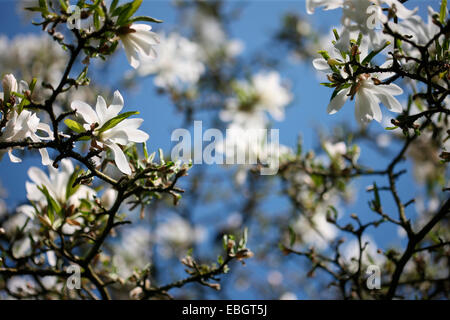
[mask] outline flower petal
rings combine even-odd
[[[128,163],[127,159],[125,155],[121,149],[117,144],[110,142],[104,144],[107,146],[113,151],[115,163],[118,169],[125,174],[130,175],[131,173],[131,169]]]
[[[321,71],[325,70],[329,70],[330,68],[330,67],[327,62],[322,58],[316,58],[318,59],[314,59],[312,63],[313,63],[314,68]]]
[[[85,121],[90,124],[96,123],[100,122],[96,114],[92,108],[91,107],[91,106],[84,102],[77,100],[72,102],[71,106],[72,110],[77,110],[77,113],[82,116]]]
[[[109,119],[107,116],[107,106],[106,102],[103,97],[99,95],[97,98],[96,108],[96,112],[100,122],[99,123],[100,126],[102,126],[105,122],[109,120]]]
[[[111,118],[117,116],[122,109],[124,105],[124,100],[122,96],[118,90],[117,89],[114,93],[114,97],[112,103],[108,108],[108,116]]]
[[[327,108],[327,113],[329,114],[333,114],[339,111],[348,99],[348,94],[350,90],[349,88],[340,91],[330,102]]]
[[[139,57],[138,53],[136,52],[134,46],[130,40],[127,37],[123,36],[121,38],[122,42],[128,61],[132,67],[136,69],[138,68],[140,64]]]

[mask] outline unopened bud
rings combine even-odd
[[[238,260],[245,259],[253,257],[254,254],[248,249],[242,249],[236,253],[236,257]]]
[[[2,84],[4,92],[4,101],[8,102],[10,99],[12,91],[13,92],[17,92],[18,88],[18,86],[16,78],[11,74],[7,74],[3,77]]]
[[[57,32],[53,34],[53,37],[55,40],[62,41],[64,40],[64,35],[62,34],[63,33]]]
[[[231,249],[235,246],[235,241],[231,239],[229,239],[227,243],[227,250],[228,252],[232,250]]]

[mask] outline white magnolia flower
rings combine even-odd
[[[284,119],[284,109],[292,100],[292,94],[282,85],[279,73],[272,71],[273,72],[259,73],[254,76],[251,81],[253,87],[258,98],[257,107],[268,111],[275,120],[280,121]]]
[[[112,104],[108,107],[103,97],[98,96],[95,111],[87,103],[80,101],[73,101],[70,107],[74,110],[87,122],[84,126],[87,131],[93,126],[97,126],[93,134],[96,140],[100,143],[111,149],[114,155],[115,162],[119,170],[128,175],[132,173],[126,157],[119,145],[125,146],[130,142],[135,142],[140,143],[144,142],[149,138],[148,134],[138,128],[142,123],[144,119],[136,118],[123,120],[114,127],[102,132],[99,131],[105,123],[117,116],[118,116],[123,107],[124,103],[123,98],[119,91],[115,91]]]
[[[412,16],[418,10],[408,10],[399,0],[306,0],[306,6],[308,14],[313,14],[315,8],[322,7],[326,10],[341,8],[343,13],[341,20],[344,30],[339,40],[336,44],[338,48],[342,49],[346,47],[350,38],[350,33],[356,31],[369,36],[372,44],[376,46],[384,42],[385,36],[376,30],[376,25],[380,23],[385,23],[389,20],[383,10],[387,6],[391,8],[395,7],[396,16],[402,19],[407,19]]]
[[[47,206],[47,199],[44,193],[38,189],[45,186],[52,198],[56,200],[59,204],[68,206],[73,205],[78,208],[81,199],[91,199],[96,193],[94,190],[85,185],[79,185],[70,197],[67,197],[67,188],[71,177],[74,172],[74,167],[72,163],[69,159],[62,159],[58,170],[50,165],[48,168],[49,174],[48,175],[38,167],[31,167],[28,171],[28,175],[31,181],[32,182],[26,181],[27,198],[31,201],[43,208]],[[30,211],[26,208],[22,208],[23,212],[30,216]]]
[[[358,82],[351,87],[343,89],[331,100],[327,108],[328,114],[333,114],[340,110],[351,95],[352,101],[356,96],[355,107],[355,116],[358,122],[363,124],[373,120],[381,122],[382,118],[382,114],[379,105],[381,103],[391,111],[399,114],[402,110],[402,105],[394,96],[400,95],[404,92],[400,87],[393,83],[387,84],[379,84],[379,82],[392,76],[392,73],[374,73],[370,74],[361,74],[356,81]],[[313,59],[313,65],[318,71],[331,72],[328,61],[323,58]],[[364,41],[358,50],[361,52],[361,60],[368,55],[368,46]],[[332,59],[343,63],[342,59],[333,57],[334,54],[341,56],[335,46],[330,53]],[[340,68],[341,75],[345,80],[348,76],[342,67]],[[388,68],[390,61],[381,66],[383,68]]]
[[[151,74],[156,74],[154,81],[155,85],[163,88],[174,87],[178,87],[185,84],[195,84],[199,79],[205,68],[200,59],[201,49],[196,43],[189,40],[176,33],[172,33],[166,37],[164,34],[160,35],[161,43],[158,48],[159,54],[156,60],[147,59],[143,60],[138,70],[138,75],[145,76]]]
[[[21,141],[29,138],[34,142],[39,142],[42,140],[49,140],[53,139],[53,134],[48,124],[40,123],[40,120],[37,115],[27,110],[23,110],[19,115],[17,111],[13,111],[12,116],[7,122],[5,127],[0,137],[1,142]],[[48,165],[52,163],[45,148],[40,148],[39,151],[41,155],[43,165]],[[12,154],[13,148],[8,148],[7,152],[11,162],[20,163],[22,160],[18,157]],[[39,136],[35,133],[39,130],[46,132],[48,136],[44,137]],[[0,159],[5,151],[1,150],[0,149]],[[21,147],[13,147],[17,149]]]
[[[360,124],[364,124],[374,120],[381,123],[382,117],[382,113],[379,104],[381,103],[391,111],[399,114],[402,110],[402,106],[398,100],[394,96],[403,94],[403,90],[398,86],[394,84],[382,85],[376,85],[370,75],[364,74],[358,77],[354,97],[356,97],[355,102],[355,115],[356,119]],[[330,102],[327,108],[328,114],[333,114],[339,111],[348,99],[352,88],[347,88],[340,91]]]
[[[138,68],[140,64],[140,60],[143,58],[156,58],[157,54],[153,47],[159,43],[159,39],[156,33],[149,31],[152,29],[151,26],[144,24],[133,24],[124,31],[124,32],[119,35],[126,53],[127,58],[130,64],[134,69]]]
[[[240,93],[241,98],[233,97],[226,101],[226,109],[219,114],[222,121],[231,121],[234,123],[247,128],[253,128],[257,127],[264,128],[266,123],[266,119],[265,112],[269,113],[275,120],[280,121],[284,119],[284,109],[292,100],[292,94],[283,86],[279,73],[273,71],[269,72],[262,72],[258,73],[251,78],[249,82],[240,82],[236,84],[237,89]],[[242,95],[245,95],[245,101],[242,101]]]

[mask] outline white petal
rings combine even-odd
[[[117,144],[109,142],[110,143],[105,143],[113,152],[114,154],[114,158],[117,168],[122,172],[128,175],[132,174],[131,173],[131,169],[128,163],[127,159],[125,155],[121,149]]]
[[[372,90],[375,94],[378,99],[382,102],[384,106],[388,108],[390,111],[399,113],[403,110],[402,106],[399,101],[395,98],[394,99],[393,95],[401,94],[403,91],[401,88],[393,84],[386,86],[381,85],[377,86],[373,86]]]
[[[118,115],[120,111],[121,111],[124,105],[124,100],[122,96],[118,90],[117,89],[114,93],[114,97],[112,103],[108,108],[108,115],[112,118]]]
[[[17,208],[17,212],[23,213],[23,214],[27,215],[30,219],[34,219],[36,214],[34,207],[30,205],[22,205]]]
[[[312,62],[315,69],[323,71],[324,70],[329,70],[330,68],[330,67],[327,62],[322,58],[316,58],[318,59],[314,59],[313,62]]]
[[[13,155],[12,152],[13,149],[11,148],[9,149],[8,150],[8,155],[10,159],[10,161],[14,163],[19,163],[23,161],[19,158]]]
[[[51,158],[50,160],[48,152],[46,148],[40,148],[39,151],[41,155],[42,163],[44,165],[51,165],[52,163]]]
[[[357,119],[361,124],[366,123],[374,119],[380,123],[382,116],[381,110],[379,106],[378,101],[375,96],[374,96],[367,90],[360,88],[356,95],[355,108],[355,115]]]
[[[100,122],[96,114],[92,108],[91,107],[91,106],[84,102],[76,100],[72,102],[71,106],[72,110],[77,110],[77,113],[82,116],[85,121],[90,124],[96,123]]]
[[[52,184],[51,183],[47,175],[40,169],[36,167],[31,167],[28,171],[28,175],[31,180],[38,186],[43,186],[41,185],[49,186]]]
[[[127,134],[129,141],[140,143],[147,141],[149,139],[149,135],[143,131],[141,130],[130,130]]]
[[[97,98],[96,108],[96,112],[100,122],[99,125],[102,126],[105,122],[109,120],[107,117],[107,106],[106,102],[103,97],[99,95]]]
[[[39,126],[38,124],[37,129],[43,131],[47,133],[48,135],[49,136],[45,137],[38,136],[39,139],[44,140],[51,140],[55,137],[53,137],[53,132],[48,124],[44,123],[39,123]]]
[[[340,91],[330,102],[327,108],[327,113],[329,114],[333,114],[339,111],[348,99],[348,93],[350,92],[350,88],[348,88]]]
[[[132,67],[136,69],[139,67],[140,63],[138,54],[135,50],[133,45],[130,40],[125,37],[121,37],[121,38],[123,45],[128,61]]]

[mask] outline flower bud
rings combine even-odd
[[[12,91],[13,92],[17,92],[18,88],[18,86],[16,78],[11,74],[7,74],[3,77],[2,84],[4,92],[4,101],[8,102],[10,99]]]

